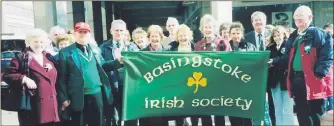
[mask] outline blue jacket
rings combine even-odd
[[[112,40],[108,40],[104,42],[103,43],[103,44],[98,47],[100,48],[102,57],[107,61],[114,61],[113,52],[112,54],[113,49],[113,45]],[[123,86],[123,84],[124,78],[120,75],[119,70],[120,69],[116,70],[115,70],[107,73],[107,77],[108,76],[111,88],[118,89],[119,86]],[[122,65],[121,65],[122,67],[124,66]]]
[[[331,36],[327,33],[321,29],[311,26],[307,29],[305,40],[305,46],[303,47],[310,47],[310,49],[314,48],[316,49],[317,59],[314,69],[314,72],[316,76],[323,77],[329,72],[331,64],[332,64],[333,60],[333,40]],[[285,45],[285,53],[286,54],[281,57],[273,58],[273,63],[274,65],[279,63],[280,62],[284,62],[288,64],[289,57],[291,56],[290,53],[291,49],[296,47],[293,43],[298,35],[298,30],[295,30],[290,36],[286,44]]]

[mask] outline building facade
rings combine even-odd
[[[187,24],[194,32],[195,41],[201,38],[201,34],[198,28],[200,19],[204,14],[211,14],[217,19],[219,23],[225,22],[240,21],[244,26],[247,32],[252,30],[251,20],[250,15],[256,11],[263,11],[267,16],[267,24],[275,24],[284,25],[295,28],[292,16],[295,9],[301,5],[308,5],[313,9],[314,17],[313,23],[320,28],[327,23],[333,23],[333,1],[321,2],[267,2],[215,1],[202,1],[186,2],[180,1],[158,2],[148,2],[94,1],[7,1],[3,1],[2,4],[3,9],[2,14],[2,33],[8,34],[12,33],[24,35],[29,29],[36,28],[41,28],[48,32],[51,27],[58,25],[68,30],[73,29],[75,23],[83,21],[90,24],[92,31],[92,35],[100,45],[103,41],[111,38],[110,29],[111,22],[116,19],[123,19],[127,24],[130,33],[137,27],[147,28],[150,24],[156,24],[162,26],[166,34],[165,23],[169,16],[177,18],[181,24]]]

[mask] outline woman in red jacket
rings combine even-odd
[[[56,91],[55,87],[57,72],[54,66],[51,54],[45,52],[46,44],[48,40],[48,36],[46,32],[40,29],[35,29],[27,34],[25,41],[28,46],[27,49],[20,54],[27,67],[22,67],[20,62],[17,57],[13,58],[9,66],[5,71],[3,78],[3,80],[9,84],[17,84],[14,86],[22,86],[23,90],[29,91],[30,99],[31,110],[22,110],[18,111],[18,117],[20,125],[56,125],[59,121],[57,105]],[[28,71],[25,75],[20,71]]]

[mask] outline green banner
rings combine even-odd
[[[186,116],[193,115],[220,115],[242,117],[251,118],[259,120],[263,120],[264,116],[265,97],[268,67],[267,62],[269,59],[269,52],[193,52],[189,53],[175,52],[122,52],[124,62],[125,72],[124,97],[123,102],[123,120],[130,120],[145,117],[179,116],[182,115]]]

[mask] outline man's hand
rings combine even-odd
[[[62,105],[62,111],[64,111],[66,107],[68,107],[70,105],[70,101],[64,101]]]

